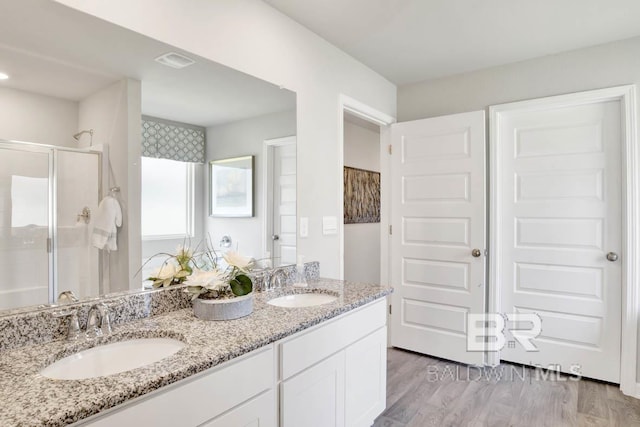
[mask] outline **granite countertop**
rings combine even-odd
[[[390,294],[392,289],[385,286],[320,279],[309,282],[309,288],[339,293],[338,301],[318,306],[301,308],[285,308],[268,305],[266,301],[282,294],[309,290],[293,288],[255,293],[254,313],[241,319],[220,322],[198,320],[191,309],[184,309],[116,326],[112,335],[89,341],[76,342],[58,341],[0,352],[0,425],[4,427],[15,426],[59,426],[72,423],[207,369],[349,311]],[[137,337],[169,337],[181,340],[188,344],[177,353],[156,363],[137,369],[105,377],[81,380],[54,380],[43,377],[38,372],[50,363],[76,351],[111,342]]]

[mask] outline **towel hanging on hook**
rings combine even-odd
[[[92,242],[93,246],[99,249],[104,249],[108,251],[113,251],[117,250],[117,228],[122,226],[122,211],[119,203],[114,196],[115,192],[110,190],[110,194],[103,198],[98,207],[95,218],[94,227],[92,234]]]

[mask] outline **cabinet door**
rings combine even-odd
[[[386,354],[387,348],[386,341],[388,328],[384,327],[346,348],[346,375],[345,379],[346,399],[345,403],[346,425],[350,427],[371,426],[377,416],[383,412],[386,406]]]
[[[345,369],[345,352],[341,351],[282,383],[281,388],[281,415],[283,427],[344,427],[345,423],[344,415]]]
[[[227,413],[204,424],[200,427],[227,427],[231,426],[244,427],[276,427],[276,409],[275,392],[271,390],[235,408]]]

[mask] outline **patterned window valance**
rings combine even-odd
[[[142,116],[142,156],[148,157],[169,159],[186,162],[205,163],[205,128],[146,116]]]

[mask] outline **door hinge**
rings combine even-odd
[[[388,152],[390,156],[392,153],[392,146],[390,143],[388,146]]]
[[[389,225],[389,234],[392,235],[392,225]]]
[[[392,305],[389,305],[389,313],[391,316],[392,312]]]

